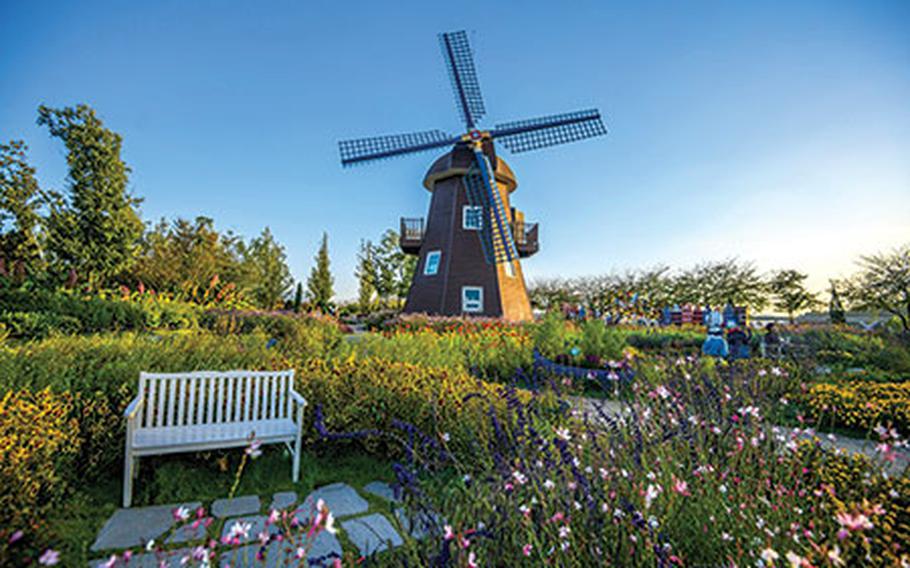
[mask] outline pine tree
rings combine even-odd
[[[35,170],[27,161],[27,145],[22,141],[13,141],[8,144],[0,144],[0,258],[12,273],[34,276],[44,271],[44,262],[37,232],[40,220],[38,210],[41,198],[39,185],[35,177]]]
[[[51,135],[66,145],[69,170],[66,195],[53,193],[47,223],[47,250],[54,267],[60,274],[72,269],[91,286],[101,286],[130,268],[135,259],[143,225],[136,209],[140,201],[129,194],[127,189],[129,169],[121,157],[122,137],[107,128],[88,105],[55,109],[41,105],[37,124],[47,126]]]
[[[303,290],[302,283],[298,282],[296,288],[292,308],[295,313],[299,313],[301,308],[303,296]]]
[[[332,307],[331,299],[334,294],[333,289],[333,277],[330,271],[330,262],[328,246],[328,237],[324,232],[321,245],[315,259],[316,264],[313,268],[307,282],[307,298],[311,305],[318,308],[325,313],[330,312]]]
[[[355,275],[356,275],[359,284],[358,295],[358,305],[361,313],[368,313],[372,311],[376,288],[375,282],[376,276],[376,268],[374,260],[374,254],[372,242],[368,240],[366,241],[361,241],[360,250],[358,254],[358,263]]]
[[[846,319],[845,312],[835,281],[831,279],[830,284],[829,316],[832,324],[841,324],[846,323]]]

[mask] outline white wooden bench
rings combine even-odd
[[[253,438],[265,444],[286,443],[293,456],[292,477],[294,482],[299,481],[303,411],[307,401],[293,389],[294,371],[200,371],[185,373],[141,373],[137,397],[129,404],[124,413],[127,421],[123,501],[124,508],[131,506],[132,484],[138,470],[138,457],[143,456],[247,446]]]

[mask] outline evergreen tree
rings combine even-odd
[[[358,262],[355,274],[358,280],[359,285],[358,294],[358,306],[361,313],[368,313],[372,311],[374,299],[376,292],[375,280],[376,278],[376,268],[374,260],[373,244],[368,240],[366,241],[361,241],[360,250],[358,254]]]
[[[40,274],[45,268],[37,232],[40,221],[38,210],[41,203],[40,189],[35,176],[35,169],[27,162],[27,145],[22,141],[13,140],[8,144],[0,144],[0,257],[6,269],[19,276]]]
[[[303,290],[302,283],[298,282],[296,288],[292,308],[295,313],[299,313],[301,308],[303,297]]]
[[[831,323],[838,324],[846,323],[845,311],[838,291],[836,282],[831,279],[830,284],[829,315]]]
[[[331,301],[334,294],[333,289],[333,277],[330,271],[330,262],[328,246],[328,237],[324,232],[321,245],[315,259],[316,263],[311,272],[307,282],[307,298],[311,305],[318,308],[325,313],[330,312],[332,305]]]
[[[46,222],[47,236],[47,250],[54,267],[61,273],[73,268],[80,278],[87,280],[90,286],[101,286],[129,268],[134,262],[143,226],[136,209],[140,201],[129,194],[127,190],[129,169],[121,157],[122,137],[107,128],[88,105],[55,109],[41,105],[37,124],[47,126],[51,135],[63,142],[67,150],[67,162],[69,169],[66,195],[54,194]]]
[[[789,320],[793,324],[795,313],[815,306],[818,302],[816,295],[808,291],[803,284],[808,275],[795,270],[781,270],[774,274],[769,283],[769,287],[774,297],[774,307],[788,314]]]
[[[267,226],[258,237],[253,239],[244,252],[244,263],[248,269],[248,273],[251,277],[251,294],[257,306],[266,309],[273,309],[279,305],[294,283],[287,265],[284,247],[277,242]]]

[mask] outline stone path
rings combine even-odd
[[[863,455],[882,465],[883,469],[890,474],[895,475],[900,474],[910,463],[910,450],[903,448],[895,450],[896,459],[892,462],[883,463],[880,455],[875,449],[876,443],[870,440],[854,438],[841,435],[810,434],[801,429],[785,428],[785,431],[796,432],[799,438],[807,440],[818,438],[823,448],[830,450]],[[608,417],[617,418],[623,414],[622,404],[614,400],[583,397],[568,397],[570,403],[579,415],[587,414],[594,423],[603,423],[604,421],[598,408]]]
[[[197,519],[196,512],[203,504],[199,502],[121,509],[111,516],[100,531],[90,550],[98,558],[88,563],[91,568],[106,566],[113,554],[118,556],[113,565],[146,568],[194,566],[200,563],[192,557],[196,546],[205,546],[212,538],[234,539],[234,545],[220,545],[221,552],[215,563],[219,566],[246,566],[269,567],[301,564],[295,556],[296,548],[286,540],[267,542],[264,559],[259,553],[263,549],[259,535],[277,535],[279,528],[266,523],[270,509],[293,511],[297,520],[305,527],[319,499],[323,500],[336,519],[337,535],[322,530],[308,545],[306,564],[312,566],[330,566],[334,559],[342,557],[341,535],[353,545],[360,556],[368,556],[404,544],[399,529],[415,538],[424,538],[433,519],[418,520],[412,524],[389,485],[378,480],[365,485],[362,492],[389,502],[386,514],[370,510],[369,502],[349,484],[337,483],[318,488],[300,501],[295,492],[279,492],[266,499],[253,495],[216,500],[207,507],[202,518]],[[190,520],[178,525],[173,512],[183,506],[190,512]],[[123,561],[122,552],[130,548],[133,554],[128,563]],[[150,540],[155,542],[147,552],[145,548]]]

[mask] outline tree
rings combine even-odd
[[[45,268],[37,232],[41,219],[38,211],[41,205],[41,192],[35,176],[35,170],[27,161],[27,145],[22,141],[13,140],[8,144],[0,144],[0,258],[6,267],[14,273],[22,276],[40,274]]]
[[[854,306],[860,309],[879,310],[889,313],[898,319],[905,334],[910,333],[910,242],[887,253],[880,253],[861,257],[859,262],[861,269],[848,283],[848,295]]]
[[[676,303],[686,303],[715,306],[720,306],[729,303],[738,306],[747,306],[752,309],[759,310],[766,306],[768,301],[768,289],[765,282],[752,263],[739,261],[735,258],[726,260],[702,263],[680,273],[674,280],[673,291],[670,295]]]
[[[834,280],[830,280],[829,303],[829,315],[831,323],[838,324],[846,323],[845,311],[837,288],[837,284]]]
[[[374,260],[373,244],[370,240],[361,241],[360,249],[357,258],[357,266],[355,273],[359,283],[358,292],[358,307],[361,313],[368,313],[372,310],[374,299],[376,295],[376,266]]]
[[[248,283],[251,295],[257,306],[266,309],[273,309],[279,305],[288,293],[294,282],[287,265],[285,249],[276,240],[267,226],[258,237],[251,240],[249,246],[245,247],[243,261],[250,279]]]
[[[334,294],[333,289],[333,277],[330,271],[330,262],[328,246],[328,237],[324,232],[320,248],[315,258],[316,263],[311,272],[307,282],[307,297],[310,304],[324,312],[329,312],[332,306],[331,300]]]
[[[51,136],[60,139],[66,147],[69,171],[67,179],[67,195],[53,193],[46,222],[48,253],[53,266],[60,271],[73,269],[92,286],[100,286],[130,268],[135,258],[143,226],[136,208],[141,201],[129,195],[127,189],[129,169],[121,157],[122,137],[107,128],[88,105],[55,109],[41,105],[38,110],[38,124],[48,127]]]
[[[790,324],[794,322],[795,313],[808,309],[818,304],[817,296],[805,289],[804,282],[808,275],[795,270],[790,269],[777,271],[769,281],[769,288],[774,297],[774,307],[788,314]]]
[[[303,290],[302,285],[299,281],[296,286],[294,298],[293,302],[292,307],[293,312],[299,313],[301,308],[303,297]]]
[[[392,298],[398,303],[407,296],[417,264],[417,257],[405,254],[399,247],[399,234],[390,228],[383,234],[378,247],[374,248],[373,262],[376,268],[374,284],[379,297],[387,302]]]
[[[254,278],[248,274],[249,267],[242,262],[246,248],[241,239],[229,232],[222,234],[217,231],[211,218],[201,216],[192,221],[180,218],[170,222],[164,219],[147,229],[140,242],[140,250],[137,260],[130,272],[131,279],[159,291],[186,292],[196,288],[208,286],[214,277],[247,289]]]

